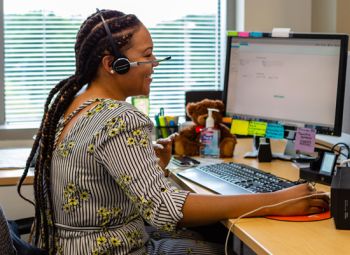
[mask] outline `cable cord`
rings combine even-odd
[[[347,159],[350,159],[350,149],[348,145],[347,144],[342,142],[337,142],[339,143],[334,144],[331,149],[333,151],[335,151],[335,149],[338,145],[339,147],[339,154],[340,154],[344,155]],[[345,147],[347,151],[347,156],[345,156],[342,152],[342,149]],[[342,146],[339,146],[340,145]]]
[[[225,243],[225,255],[228,255],[227,246],[228,248],[228,242],[231,230],[234,225],[241,219],[262,209],[269,208],[270,208],[284,204],[311,197],[317,196],[317,194],[306,195],[308,196],[299,197],[283,201],[275,204],[262,206],[246,213],[238,217],[232,222],[230,228],[229,226],[228,232]],[[329,192],[325,192],[325,194],[329,195],[331,193]]]
[[[323,148],[321,149],[329,149],[334,152],[338,152],[337,153],[342,155],[347,158],[350,158],[350,154],[349,147],[346,143],[340,142],[332,146],[329,146],[319,143],[316,142],[316,144],[322,146]],[[344,146],[347,150],[347,154],[343,153],[342,150],[342,149]],[[340,147],[338,151],[336,148],[338,145],[343,145],[338,147]]]
[[[350,159],[345,159],[347,160],[343,160],[340,164],[340,167],[344,167],[345,166],[349,163],[350,163]]]

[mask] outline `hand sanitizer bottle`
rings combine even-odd
[[[200,139],[201,144],[200,155],[203,157],[219,157],[220,153],[219,147],[220,131],[219,129],[215,128],[215,124],[214,120],[212,116],[212,112],[215,111],[219,112],[219,110],[211,108],[208,108],[208,116],[206,120],[206,127],[201,130]]]

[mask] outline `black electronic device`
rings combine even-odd
[[[271,162],[272,160],[272,156],[271,147],[269,142],[262,142],[259,144],[258,153],[258,158],[259,162]]]
[[[350,167],[341,167],[337,169],[337,170],[333,178],[331,185],[331,213],[334,220],[335,225],[337,229],[345,229],[350,230]]]
[[[225,75],[223,99],[226,107],[226,115],[241,120],[263,121],[269,123],[277,123],[283,125],[286,132],[292,131],[299,127],[314,128],[317,134],[341,136],[348,46],[348,34],[290,33],[288,37],[275,37],[270,33],[250,33],[248,37],[240,37],[239,34],[228,35],[227,42]],[[296,155],[290,155],[292,159]]]
[[[325,175],[332,176],[334,171],[338,156],[338,155],[332,152],[324,152],[322,162],[320,168],[319,173]]]
[[[103,25],[107,34],[107,36],[112,48],[113,54],[115,58],[112,63],[111,66],[112,70],[119,74],[124,74],[128,72],[131,67],[137,66],[141,64],[152,64],[157,63],[171,59],[171,56],[169,56],[159,60],[142,61],[134,62],[130,62],[128,58],[125,56],[119,51],[117,49],[110,30],[100,10],[96,9],[98,14],[100,17],[103,23]]]
[[[200,164],[200,162],[196,160],[195,159],[188,156],[180,156],[174,155],[172,159],[172,163],[179,166],[184,167],[196,166]]]
[[[315,164],[310,164],[310,167],[300,168],[300,178],[308,181],[312,181],[322,183],[329,185],[331,184],[336,165],[338,154],[328,151],[323,151],[320,157],[316,158],[315,161],[319,162],[321,162],[316,165],[320,166],[316,169],[314,168],[316,164]]]

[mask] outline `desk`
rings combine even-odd
[[[242,219],[232,228],[232,232],[251,249],[258,254],[304,254],[326,254],[350,254],[350,231],[342,230],[336,230],[332,219],[314,222],[286,222],[267,219],[262,218],[250,218]],[[289,179],[294,181],[299,179],[299,170],[291,162],[274,160],[270,163],[260,163],[255,159],[247,159],[243,158],[244,153],[251,150],[251,139],[239,139],[238,143],[236,146],[234,158],[226,161],[232,161],[249,165],[269,172],[281,177]],[[211,192],[191,182],[177,176],[175,173],[182,171],[178,168],[174,168],[172,178],[181,186],[201,194],[210,194]],[[283,148],[282,144],[272,143],[272,150],[275,152],[281,152]],[[328,186],[317,184],[317,190],[330,191]],[[226,226],[230,226],[233,220],[228,220],[223,222]]]
[[[18,182],[20,177],[22,176],[24,167],[25,167],[26,161],[30,153],[31,148],[18,148],[16,149],[0,149],[0,186],[7,186],[16,185]],[[24,184],[33,184],[33,171],[29,171],[26,179]]]

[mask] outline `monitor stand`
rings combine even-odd
[[[284,152],[282,153],[271,153],[272,155],[272,159],[288,160],[289,161],[293,159],[301,157],[295,152],[293,139],[288,139],[288,135],[287,140],[287,141]],[[246,158],[258,158],[259,152],[259,147],[260,143],[270,143],[270,139],[262,137],[254,136],[253,139],[253,150],[249,152],[248,152],[243,156]]]

